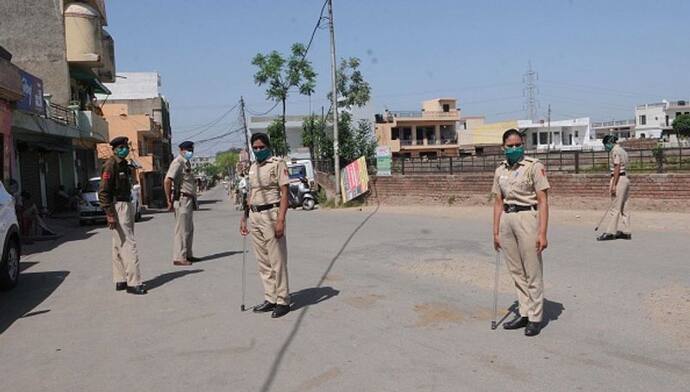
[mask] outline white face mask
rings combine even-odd
[[[184,151],[182,155],[186,160],[191,160],[193,156],[193,151]]]

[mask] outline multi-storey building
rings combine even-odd
[[[460,110],[457,106],[457,101],[453,98],[438,98],[422,102],[422,111],[387,111],[383,114],[376,115],[375,132],[379,145],[389,146],[394,156],[423,157],[457,156],[459,146],[458,142],[457,123],[460,119]]]
[[[114,45],[112,37],[102,28],[108,24],[104,0],[22,0],[0,0],[0,44],[13,54],[12,62],[22,69],[20,73],[23,95],[12,114],[12,129],[13,147],[16,157],[11,173],[22,189],[30,192],[39,205],[51,208],[59,185],[63,185],[68,191],[98,173],[95,144],[108,141],[108,128],[95,98],[96,93],[109,93],[103,82],[114,82]]]
[[[538,121],[522,120],[518,121],[518,128],[525,136],[525,144],[527,149],[536,150],[579,150],[584,147],[588,147],[594,144],[591,134],[591,123],[588,117],[553,121],[548,122],[543,120]]]
[[[674,101],[662,100],[661,102],[639,105],[635,109],[636,118],[635,133],[635,137],[640,138],[660,138],[671,130],[675,118],[684,114],[690,114],[690,100],[680,100]]]

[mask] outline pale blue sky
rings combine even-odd
[[[538,75],[540,114],[544,115],[550,103],[554,119],[586,115],[595,120],[634,118],[634,104],[690,97],[690,56],[687,17],[690,13],[689,0],[646,1],[546,0],[496,1],[334,0],[338,57],[357,56],[363,60],[362,69],[374,92],[369,111],[418,109],[422,100],[442,96],[458,97],[463,115],[486,115],[489,120],[525,118],[522,78],[530,60]],[[194,134],[187,129],[212,121],[237,102],[243,94],[250,110],[265,111],[273,105],[265,100],[263,89],[254,85],[251,58],[258,52],[287,51],[293,42],[307,42],[324,1],[320,0],[108,0],[109,30],[116,42],[117,71],[160,71],[164,92],[171,103],[174,137],[178,140]],[[319,75],[311,106],[317,113],[326,102],[325,93],[330,88],[328,30],[318,30],[309,57]],[[237,126],[235,111],[196,139],[215,136]],[[288,102],[288,114],[301,114],[309,111],[308,97],[293,95]],[[228,137],[212,148],[201,149],[210,152],[241,142],[238,137]]]

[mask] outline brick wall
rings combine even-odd
[[[446,175],[434,175],[424,176],[420,175],[381,177],[374,179],[376,190],[381,200],[403,196],[417,198],[446,199],[452,196],[470,196],[475,195],[488,196],[492,186],[493,176],[490,172],[480,174]],[[665,199],[667,200],[678,199],[690,200],[690,174],[643,174],[639,175],[631,175],[632,191],[631,198]],[[549,194],[559,197],[600,197],[606,193],[610,176],[602,174],[552,174],[548,177],[552,188]]]

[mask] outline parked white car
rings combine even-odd
[[[3,241],[3,246],[2,257],[0,260],[0,290],[8,290],[16,286],[19,278],[20,268],[21,243],[19,226],[17,220],[15,208],[15,201],[12,195],[7,192],[2,183],[0,183],[0,237]]]
[[[82,193],[79,208],[79,221],[80,225],[84,225],[92,223],[96,221],[106,221],[106,215],[100,205],[98,198],[98,191],[101,178],[99,177],[95,177],[88,180],[86,187]],[[132,201],[135,211],[135,221],[140,221],[142,213],[141,208],[141,188],[139,184],[135,184],[132,188]]]

